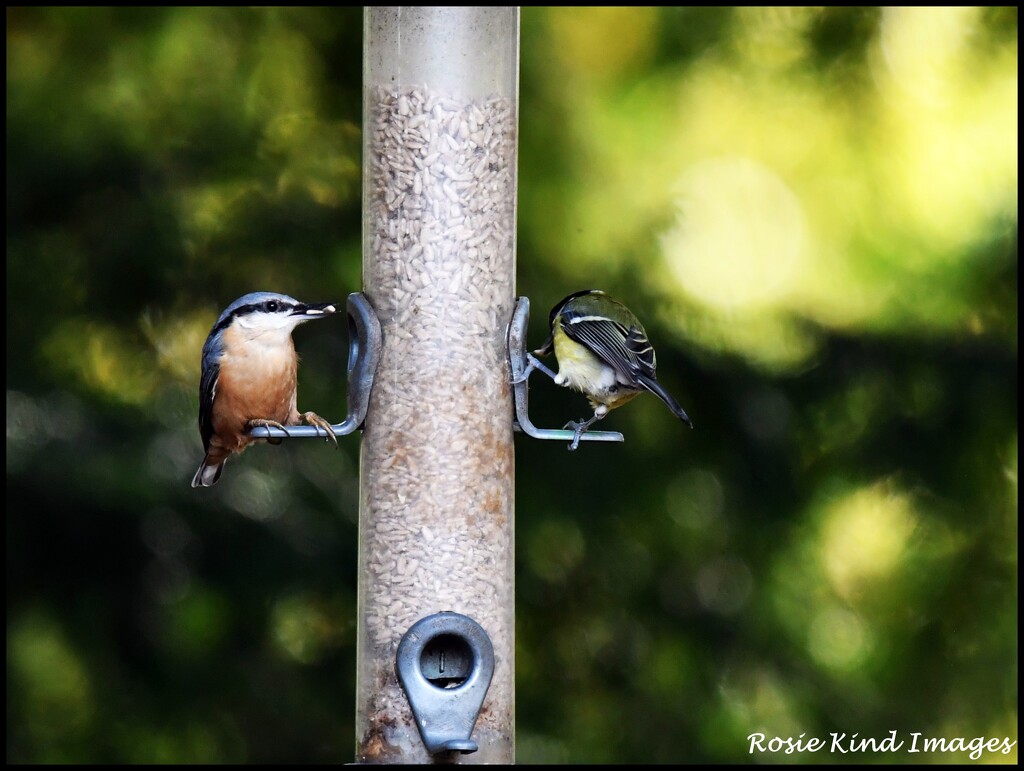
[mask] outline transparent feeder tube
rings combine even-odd
[[[364,13],[364,94],[363,283],[382,325],[383,347],[362,439],[361,466],[356,730],[357,762],[431,762],[395,671],[395,652],[404,633],[420,618],[446,610],[468,615],[482,626],[494,646],[495,671],[472,735],[480,751],[445,759],[473,763],[511,763],[514,759],[514,473],[512,396],[505,338],[514,303],[519,13],[517,8],[368,7]]]

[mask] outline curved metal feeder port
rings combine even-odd
[[[403,636],[397,650],[396,667],[398,678],[406,694],[426,748],[433,755],[445,752],[473,753],[479,746],[470,738],[494,671],[493,646],[487,634],[477,622],[467,616],[453,612],[441,612],[418,620]]]
[[[367,411],[374,378],[380,358],[382,343],[381,327],[376,313],[363,293],[353,293],[348,296],[347,303],[349,342],[347,400],[348,414],[344,422],[331,426],[336,436],[340,436],[352,433],[362,427]],[[324,433],[314,426],[288,426],[287,432],[279,428],[260,426],[250,429],[250,435],[256,438],[273,439],[296,438],[324,438]]]

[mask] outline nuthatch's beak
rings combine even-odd
[[[317,304],[301,304],[296,306],[290,314],[292,316],[300,316],[306,319],[313,319],[318,318],[335,313],[338,306],[334,303],[319,303]]]

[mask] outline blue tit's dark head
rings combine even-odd
[[[606,294],[601,290],[597,289],[585,289],[573,293],[565,297],[557,303],[555,305],[550,312],[549,317],[549,327],[550,333],[548,338],[542,346],[533,352],[539,355],[548,355],[553,351],[554,341],[554,327],[556,319],[565,307],[574,300],[584,296],[597,294],[600,295]]]
[[[606,293],[602,290],[596,289],[585,289],[573,293],[567,296],[557,303],[552,309],[549,315],[549,327],[553,329],[555,320],[566,305],[577,298],[594,294],[603,295]]]

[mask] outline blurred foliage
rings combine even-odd
[[[747,762],[747,734],[820,736],[836,730],[883,738],[893,730],[948,737],[1017,736],[1017,9],[689,8],[524,8],[522,14],[518,290],[534,301],[531,339],[542,340],[547,307],[573,289],[603,286],[640,312],[659,353],[661,379],[693,416],[697,430],[684,432],[655,399],[641,399],[606,422],[627,435],[625,446],[585,445],[573,456],[560,444],[517,440],[517,757],[520,762]],[[210,492],[187,486],[201,455],[196,423],[199,348],[220,308],[244,292],[267,287],[312,300],[340,299],[360,286],[361,10],[323,8],[7,8],[7,750],[8,762],[347,762],[352,760],[358,441],[343,441],[341,454],[310,444],[250,450]],[[298,332],[305,408],[342,416],[346,338],[326,324]],[[587,412],[581,397],[538,383],[535,422],[551,426]],[[880,761],[957,761],[966,755],[902,755]],[[820,753],[766,759],[828,762],[844,758]]]

